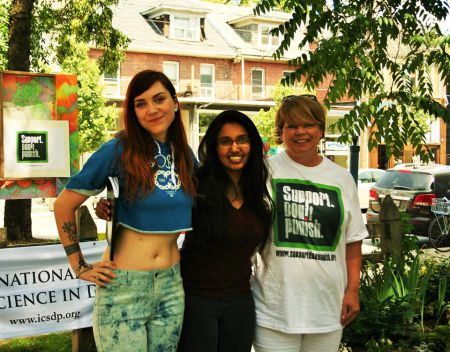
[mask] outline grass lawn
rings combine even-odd
[[[0,340],[0,352],[48,352],[71,352],[71,332],[63,332],[61,333],[55,333],[28,337],[16,338],[5,340]]]

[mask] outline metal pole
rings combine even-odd
[[[356,143],[358,143],[358,138],[359,137],[356,136],[352,137],[352,144],[350,147],[350,161],[349,165],[350,171],[354,179],[356,184],[358,184],[358,176],[359,162],[359,158],[360,146]]]

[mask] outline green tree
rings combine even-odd
[[[21,71],[40,70],[46,65],[54,63],[60,64],[72,53],[77,50],[73,43],[89,43],[104,49],[103,55],[98,59],[102,70],[113,72],[117,69],[119,60],[122,58],[123,52],[129,41],[121,32],[112,27],[112,6],[117,4],[118,0],[75,0],[71,1],[35,0],[11,0],[8,15],[8,22],[7,69]],[[4,225],[7,228],[8,240],[31,238],[31,200],[6,200],[5,205]],[[3,48],[0,36],[0,55]],[[0,24],[0,35],[5,31]],[[0,10],[0,19],[3,14]]]
[[[103,49],[103,53],[98,62],[101,71],[116,72],[119,63],[123,58],[123,51],[127,46],[130,40],[121,32],[113,27],[112,22],[113,13],[112,9],[120,0],[74,0],[70,1],[62,0],[34,0],[36,6],[33,12],[33,30],[29,39],[32,46],[32,63],[34,68],[39,69],[42,65],[54,63],[61,64],[66,57],[70,56],[77,50],[73,43],[86,43]]]
[[[285,37],[274,54],[274,58],[281,58],[300,28],[306,27],[300,47],[310,44],[317,46],[315,50],[289,61],[295,70],[284,82],[302,81],[306,88],[312,90],[322,82],[331,79],[325,101],[327,107],[349,95],[359,103],[336,124],[342,134],[341,141],[350,141],[352,137],[360,134],[369,124],[373,126],[368,148],[376,147],[380,143],[385,143],[388,155],[400,155],[405,144],[411,143],[415,148],[417,154],[422,154],[426,141],[423,126],[415,116],[425,114],[433,119],[442,118],[446,121],[450,121],[450,110],[433,99],[432,70],[436,68],[445,84],[450,84],[450,37],[442,34],[437,23],[447,17],[450,9],[449,0],[438,1],[430,0],[405,1],[363,0],[343,1],[339,0],[262,0],[255,9],[256,14],[266,13],[272,8],[282,8],[292,12],[292,17],[272,32]]]
[[[0,69],[2,70],[6,69],[7,62],[8,42],[8,28],[9,20],[8,22],[10,4],[10,0],[0,0]]]
[[[96,62],[88,57],[88,46],[85,44],[78,44],[72,43],[73,51],[69,56],[63,59],[61,66],[65,72],[77,75],[78,81],[78,116],[79,138],[79,152],[91,152],[95,150],[110,137],[108,131],[115,130],[115,119],[117,111],[115,106],[106,106],[107,100],[103,95],[103,87],[99,85],[100,75],[100,71]]]

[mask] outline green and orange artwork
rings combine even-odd
[[[78,130],[77,117],[78,113],[77,104],[77,76],[60,74],[54,75],[44,75],[4,71],[0,73],[2,108],[3,119],[44,120],[67,120],[69,124],[70,166],[71,175],[75,174],[78,169]],[[39,198],[56,197],[68,180],[64,178],[50,178],[46,179],[0,180],[0,199],[16,199]]]

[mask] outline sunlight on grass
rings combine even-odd
[[[0,352],[71,352],[71,332],[64,332],[62,333],[57,333],[28,337],[8,339],[9,340],[0,340]]]

